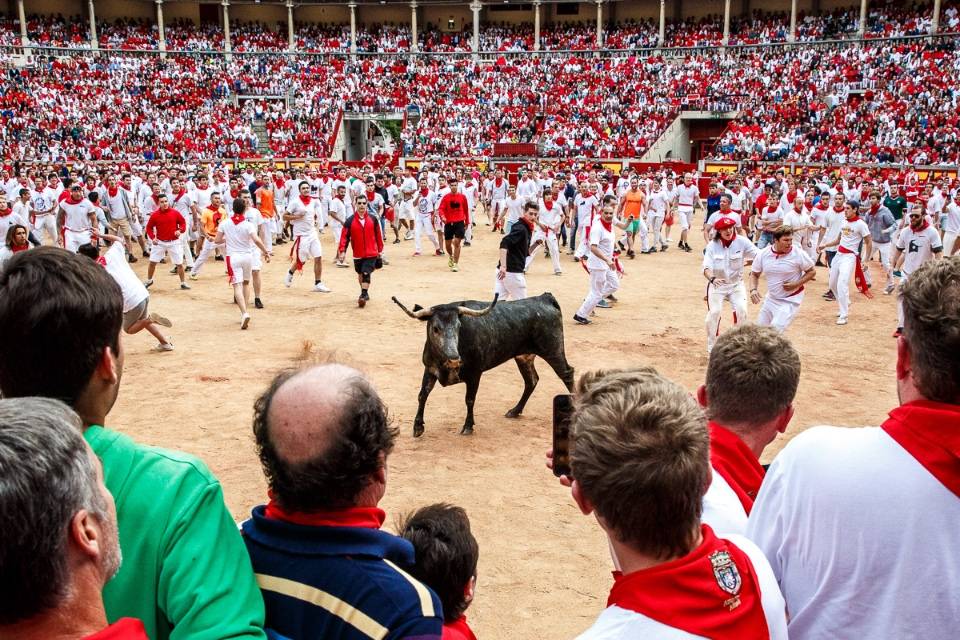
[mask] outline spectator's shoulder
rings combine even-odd
[[[833,468],[837,465],[845,466],[855,458],[868,455],[874,444],[881,439],[882,430],[877,427],[856,427],[816,426],[807,429],[792,439],[777,456],[771,469],[781,473],[819,468],[826,470]]]

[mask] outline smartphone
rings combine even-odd
[[[569,394],[563,394],[553,397],[553,425],[552,436],[553,470],[554,475],[558,477],[565,475],[571,477],[570,458],[570,431],[573,408],[573,397]]]

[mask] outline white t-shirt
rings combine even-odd
[[[601,253],[608,259],[612,259],[615,239],[615,235],[611,224],[611,231],[605,229],[599,218],[590,227],[589,245],[598,247]],[[598,257],[591,250],[588,253],[587,265],[588,269],[609,269],[608,265]]]
[[[121,290],[123,301],[123,312],[127,313],[149,297],[148,291],[128,263],[125,249],[123,243],[115,241],[103,255],[105,262],[105,267],[110,276],[116,281]]]
[[[60,205],[65,213],[64,225],[66,229],[73,231],[83,231],[92,228],[89,218],[89,214],[94,212],[94,208],[91,202],[87,198],[82,199],[78,202],[72,203],[69,198],[62,201]]]
[[[944,231],[947,233],[960,234],[960,205],[953,201],[945,207],[946,221],[944,225]]]
[[[818,640],[827,638],[952,640],[956,638],[960,613],[960,550],[958,543],[960,499],[945,487],[912,456],[880,428],[820,427],[811,428],[795,437],[776,458],[766,474],[748,522],[747,537],[756,542],[768,558],[785,597],[790,617],[789,632],[793,640]]]
[[[0,247],[6,243],[6,236],[10,227],[16,224],[22,225],[28,229],[28,233],[31,228],[26,219],[20,214],[11,209],[7,210],[12,212],[0,217]]]
[[[832,206],[823,216],[823,225],[825,232],[823,242],[828,244],[834,241],[839,235],[842,224],[846,221],[844,213],[836,211]],[[829,250],[836,251],[836,247],[831,247]]]
[[[711,229],[715,226],[720,219],[725,218],[732,220],[735,224],[735,228],[738,229],[742,228],[742,220],[740,215],[733,212],[727,213],[723,213],[719,210],[710,215],[706,222],[706,226]]]
[[[731,197],[731,209],[735,212],[740,213],[745,210],[748,201],[749,195],[746,190],[741,188],[739,192],[735,193],[731,190],[724,192]]]
[[[562,219],[562,207],[555,202],[551,201],[551,205],[549,210],[541,199],[539,206],[538,225],[545,225],[555,232],[559,230],[559,226]]]
[[[524,205],[527,200],[526,198],[521,198],[519,195],[515,198],[508,197],[505,201],[506,212],[506,222],[511,223],[515,223],[518,221],[523,209]]]
[[[666,212],[669,204],[669,195],[663,189],[651,192],[648,198],[648,213],[652,213],[653,217],[665,217]]]
[[[589,225],[591,220],[592,214],[599,201],[595,196],[591,195],[584,197],[581,193],[575,196],[574,205],[576,209],[578,225],[583,226]]]
[[[309,204],[304,205],[299,194],[288,203],[287,212],[291,214],[304,214],[303,217],[292,220],[292,228],[294,236],[307,236],[316,233],[316,221],[319,216],[319,200],[311,198]]]
[[[702,269],[711,269],[715,278],[724,280],[729,284],[739,283],[742,279],[743,270],[745,261],[755,259],[758,254],[758,250],[750,240],[743,236],[736,235],[728,248],[724,247],[721,241],[717,240],[709,242],[706,247],[702,263]]]
[[[227,256],[252,255],[255,246],[253,238],[255,237],[257,232],[256,227],[249,219],[245,219],[237,225],[229,216],[221,222],[219,231],[223,234],[226,248]]]
[[[906,253],[901,271],[908,276],[916,270],[927,261],[933,258],[933,254],[941,252],[943,248],[942,241],[936,229],[928,224],[922,231],[916,232],[908,225],[902,230],[897,241],[897,248]]]
[[[711,483],[703,499],[703,509],[701,520],[715,530],[718,536],[723,537],[732,534],[745,535],[747,526],[748,516],[738,496],[726,480],[715,470],[711,468],[712,478]]]
[[[760,251],[753,263],[752,272],[756,274],[762,273],[766,275],[767,285],[767,293],[771,298],[779,300],[789,300],[799,303],[803,296],[803,291],[786,292],[782,286],[786,283],[794,282],[800,279],[803,273],[814,266],[814,262],[807,253],[795,245],[791,247],[791,251],[785,255],[774,254],[774,245],[769,245]]]
[[[866,223],[861,219],[851,222],[845,219],[840,226],[840,243],[838,247],[838,251],[844,249],[848,252],[856,254],[859,253],[860,245],[865,238],[870,237],[869,229]]]
[[[498,183],[496,178],[490,182],[490,188],[491,200],[502,200],[506,198],[509,184],[507,180],[503,179]]]
[[[687,212],[692,211],[694,204],[699,198],[699,188],[695,185],[688,186],[681,184],[676,188],[678,200],[678,210]]]
[[[707,640],[702,637],[668,625],[635,611],[612,605],[605,609],[591,627],[577,637],[576,640]],[[770,566],[760,549],[748,539],[739,535],[718,535],[727,540],[747,555],[753,567],[761,597],[761,604],[767,624],[770,640],[787,640],[787,628],[783,599]]]

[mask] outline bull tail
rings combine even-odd
[[[544,292],[540,297],[550,304],[559,311],[561,310],[559,303],[556,299],[551,292]]]

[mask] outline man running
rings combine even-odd
[[[298,184],[299,195],[288,203],[287,212],[283,215],[283,219],[292,223],[294,240],[290,255],[293,261],[284,279],[284,285],[289,288],[292,284],[295,272],[301,272],[305,263],[312,259],[315,283],[312,291],[326,293],[331,291],[322,281],[322,249],[317,230],[317,223],[320,207],[319,201],[310,195],[310,183],[303,181]]]
[[[832,246],[838,246],[837,253],[833,260],[830,271],[830,288],[840,306],[836,324],[847,325],[850,299],[849,288],[851,276],[855,276],[857,289],[870,296],[862,269],[861,252],[862,244],[866,247],[865,255],[872,255],[872,238],[867,224],[858,217],[859,203],[855,201],[846,201],[845,206],[845,220],[840,226],[839,234],[834,241],[820,245],[819,249],[824,250]]]
[[[356,196],[354,214],[347,218],[339,239],[337,260],[343,263],[347,246],[351,245],[354,261],[354,266],[360,286],[360,294],[357,301],[358,307],[363,308],[369,299],[369,290],[372,272],[382,266],[382,254],[384,247],[382,227],[376,217],[370,215],[366,194]]]
[[[718,336],[724,300],[728,303],[733,311],[733,327],[747,321],[747,296],[742,276],[744,267],[751,263],[758,254],[758,249],[744,236],[738,234],[735,220],[731,217],[722,217],[713,226],[715,236],[707,245],[702,263],[703,275],[708,280],[707,293],[708,310],[705,321],[707,337],[707,353],[710,353]]]
[[[902,229],[896,244],[896,252],[894,258],[894,269],[901,272],[901,288],[912,273],[928,261],[941,259],[944,246],[938,233],[926,218],[921,204],[915,203],[909,211],[908,225]],[[898,329],[893,333],[894,337],[899,337],[903,334],[904,314],[902,299],[898,298]]]
[[[807,253],[793,246],[793,231],[790,227],[782,226],[772,232],[774,241],[758,253],[753,263],[750,278],[751,282],[750,295],[752,304],[760,304],[761,298],[758,289],[760,274],[765,274],[767,279],[767,293],[757,319],[757,324],[764,326],[771,326],[782,332],[786,331],[796,315],[804,296],[804,285],[815,278],[816,272],[813,261]]]
[[[235,300],[241,314],[241,330],[247,329],[251,319],[247,310],[249,301],[250,288],[249,286],[255,263],[254,247],[259,249],[263,260],[269,263],[270,257],[265,245],[260,238],[256,227],[245,215],[249,207],[249,193],[244,197],[238,197],[233,202],[233,215],[222,222],[214,239],[214,244],[224,243],[226,250],[226,263],[228,279],[233,288]]]
[[[465,237],[466,226],[470,224],[467,199],[463,194],[458,192],[459,184],[456,178],[450,178],[449,184],[450,192],[442,197],[437,209],[443,226],[443,233],[448,255],[448,267],[454,272],[458,271],[461,245]]]

